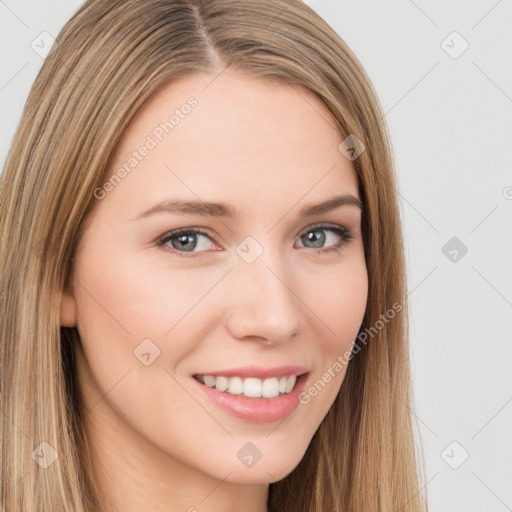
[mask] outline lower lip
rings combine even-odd
[[[211,401],[234,416],[247,421],[255,423],[261,423],[278,421],[284,418],[293,412],[299,405],[299,395],[304,388],[308,373],[298,377],[295,385],[291,392],[274,398],[250,398],[243,395],[236,395],[225,392],[220,392],[201,383],[192,377],[194,381]]]

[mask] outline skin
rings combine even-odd
[[[314,95],[302,89],[225,71],[212,82],[213,75],[194,75],[163,88],[144,105],[126,130],[110,167],[111,174],[124,164],[161,122],[193,95],[199,104],[112,190],[94,203],[76,254],[72,289],[62,295],[61,325],[77,327],[83,344],[78,350],[78,379],[88,413],[85,420],[104,494],[105,510],[134,511],[267,511],[268,485],[285,477],[296,467],[341,387],[346,370],[341,371],[306,405],[302,404],[284,420],[270,423],[256,423],[236,418],[207,399],[192,378],[192,374],[254,364],[265,366],[300,364],[310,369],[306,388],[316,381],[355,341],[366,307],[368,283],[361,229],[361,210],[352,204],[309,218],[297,216],[302,208],[345,193],[359,197],[356,176],[351,162],[337,149],[343,139],[330,112]],[[135,221],[133,217],[169,197],[227,203],[241,212],[239,219],[163,212]],[[205,228],[212,236],[200,234],[187,244],[195,256],[168,240],[167,249],[155,243],[159,237],[179,228]],[[147,367],[134,356],[134,350],[148,337],[160,349],[160,355]],[[264,251],[249,264],[235,250],[248,235],[254,238]],[[247,467],[236,457],[239,450],[249,441],[264,455],[253,467]],[[346,242],[334,231],[309,227],[322,222],[347,228],[354,237]],[[340,251],[318,252],[341,243]],[[324,242],[307,241],[316,233]]]

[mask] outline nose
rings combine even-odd
[[[294,285],[292,273],[283,263],[282,258],[270,256],[269,251],[265,251],[254,262],[248,263],[242,259],[238,259],[235,264],[235,268],[230,274],[227,320],[227,327],[231,335],[238,340],[255,341],[269,345],[285,343],[295,337],[300,329],[303,316],[301,312],[302,302],[294,291]]]

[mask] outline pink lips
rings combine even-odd
[[[250,398],[243,395],[235,395],[225,392],[220,392],[201,383],[195,379],[192,380],[213,403],[234,416],[249,422],[258,423],[279,421],[292,413],[299,405],[299,396],[305,386],[308,369],[301,366],[283,366],[271,368],[252,367],[201,373],[201,375],[223,376],[230,377],[234,376],[263,378],[278,377],[294,374],[298,376],[295,386],[289,393],[273,398]]]
[[[238,376],[246,378],[251,377],[263,379],[267,378],[287,376],[294,374],[298,376],[308,372],[309,371],[306,367],[294,365],[285,365],[287,366],[270,367],[266,367],[251,366],[214,371],[197,372],[199,375],[224,376],[229,377]]]

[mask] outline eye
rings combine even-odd
[[[197,228],[184,228],[182,229],[176,230],[164,235],[157,240],[157,245],[169,250],[180,253],[183,251],[186,252],[203,252],[201,251],[194,251],[194,249],[198,248],[203,250],[208,248],[208,242],[201,241],[200,238],[208,239],[209,235],[207,232]],[[183,256],[190,256],[183,254],[179,254]],[[171,246],[167,245],[169,242]]]
[[[207,231],[197,228],[182,228],[165,234],[156,241],[156,245],[175,254],[185,257],[197,256],[193,253],[208,251],[209,239],[212,243],[212,235]],[[338,252],[353,236],[350,231],[342,226],[336,225],[321,225],[310,226],[307,231],[303,232],[300,236],[299,240],[303,243],[313,244],[312,249],[321,249],[313,251],[319,253],[325,253],[333,251]],[[324,244],[334,237],[338,237],[339,241],[334,241],[333,245],[323,248]],[[327,237],[323,232],[331,234]]]
[[[342,226],[336,225],[325,225],[321,224],[309,227],[307,231],[300,235],[300,240],[304,243],[312,243],[314,248],[318,248],[322,249],[316,252],[320,253],[327,253],[332,251],[337,252],[348,242],[353,238],[353,236],[350,231]],[[330,245],[326,248],[323,248],[324,244],[329,238],[333,238],[334,233],[334,238],[338,237],[340,240],[332,245]],[[330,237],[325,235],[324,233],[330,233]]]

